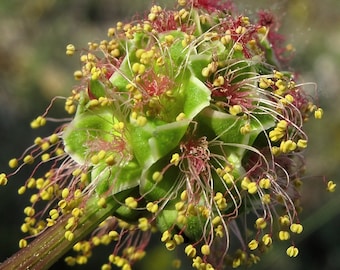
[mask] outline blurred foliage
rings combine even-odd
[[[49,134],[55,128],[49,125],[38,132],[30,130],[29,122],[44,111],[52,97],[56,95],[67,95],[75,83],[72,74],[80,65],[76,57],[70,59],[65,54],[65,46],[69,43],[73,43],[79,48],[86,47],[87,42],[105,39],[107,28],[118,21],[133,17],[141,10],[147,10],[154,2],[172,5],[172,1],[136,0],[132,1],[114,0],[27,0],[0,1],[0,145],[0,171],[7,171],[7,161],[14,156],[18,156],[41,133]],[[311,141],[307,153],[307,171],[303,196],[305,208],[302,221],[306,232],[301,236],[298,244],[301,253],[295,260],[285,256],[285,246],[277,247],[264,256],[260,265],[254,269],[284,269],[298,270],[303,269],[316,269],[331,270],[340,268],[340,235],[338,231],[340,224],[340,199],[339,192],[329,195],[324,192],[323,175],[339,183],[340,141],[340,78],[338,74],[340,70],[340,0],[311,1],[307,0],[283,0],[279,1],[263,0],[235,0],[239,10],[255,17],[257,10],[265,9],[274,11],[281,24],[281,31],[286,37],[286,41],[294,46],[296,51],[290,67],[296,70],[301,82],[311,81],[318,84],[319,102],[326,112],[323,121],[313,121],[307,126]],[[0,210],[0,262],[17,250],[17,243],[20,238],[20,224],[23,217],[22,211],[27,198],[18,196],[16,191],[29,172],[25,170],[12,180],[6,188],[0,188],[1,205]],[[172,254],[165,252],[165,248],[155,245],[150,248],[150,255],[139,264],[140,269],[171,269]],[[62,102],[58,102],[50,115],[61,116],[63,107]],[[94,257],[87,269],[98,269],[98,257]],[[63,269],[62,262],[54,268]],[[316,88],[311,84],[311,93]],[[103,253],[104,249],[96,253]]]

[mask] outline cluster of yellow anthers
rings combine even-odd
[[[66,220],[63,230],[64,238],[72,244],[77,256],[69,256],[65,259],[68,265],[86,264],[95,246],[114,244],[115,248],[101,269],[110,270],[113,265],[129,270],[134,262],[145,256],[145,248],[151,234],[158,230],[162,232],[161,241],[169,251],[185,244],[184,252],[192,261],[192,266],[197,269],[222,269],[225,264],[234,268],[257,263],[261,253],[270,247],[275,240],[291,241],[286,251],[288,256],[295,257],[299,253],[292,236],[303,231],[298,215],[298,188],[301,184],[300,175],[301,159],[296,158],[307,146],[307,135],[303,130],[303,124],[313,112],[314,118],[321,119],[324,111],[312,103],[290,73],[275,70],[275,52],[270,39],[270,26],[265,22],[253,25],[246,16],[235,17],[219,9],[225,7],[210,0],[179,1],[180,10],[166,10],[154,5],[145,19],[129,23],[118,22],[116,27],[108,29],[108,40],[88,43],[88,49],[83,50],[80,57],[82,68],[74,72],[75,79],[81,82],[65,101],[65,112],[76,115],[71,123],[65,123],[49,136],[36,138],[33,145],[21,157],[10,160],[8,165],[15,171],[11,174],[0,174],[0,185],[6,185],[9,177],[17,173],[24,165],[35,165],[33,172],[18,190],[19,195],[31,190],[30,205],[24,208],[25,219],[21,227],[21,232],[35,236],[55,225],[62,219]],[[119,207],[106,215],[87,240],[75,241],[76,231],[88,214],[107,209],[114,203]],[[48,111],[31,122],[32,129],[45,126]],[[72,55],[78,50],[70,43],[66,48],[66,55]],[[335,191],[336,183],[329,181],[326,188],[331,192]],[[28,246],[27,237],[19,241],[20,249]],[[37,177],[47,164],[49,168],[41,176]]]

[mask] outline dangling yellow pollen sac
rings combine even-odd
[[[264,244],[264,245],[269,246],[272,244],[272,239],[270,235],[269,234],[265,234],[264,236],[263,234],[262,241]]]
[[[201,253],[204,255],[209,255],[210,253],[210,246],[206,244],[205,244],[203,245],[202,245],[201,249]]]
[[[300,234],[303,230],[303,226],[300,224],[294,223],[292,224],[291,224],[290,228],[291,232],[298,234]]]
[[[8,181],[6,174],[2,173],[0,175],[0,185],[6,185]]]
[[[125,202],[126,206],[127,206],[132,209],[133,209],[137,208],[138,204],[138,203],[135,198],[131,197],[129,197],[125,199]]]
[[[46,119],[44,117],[40,116],[37,117],[37,118],[32,121],[30,125],[32,129],[38,128],[45,125],[46,123]]]
[[[297,256],[299,252],[298,248],[295,247],[295,246],[291,246],[287,248],[286,253],[289,257],[295,257]]]
[[[35,209],[33,207],[27,206],[29,207],[25,207],[24,212],[28,217],[31,217],[35,215]]]
[[[248,245],[248,246],[250,250],[254,250],[257,249],[258,245],[258,241],[254,239],[255,240],[250,241]]]
[[[279,219],[280,224],[283,226],[288,226],[292,223],[291,222],[288,215],[283,215],[285,216],[281,216]]]
[[[163,232],[161,239],[162,242],[166,242],[171,240],[172,238],[172,234],[167,230]]]
[[[155,172],[154,172],[152,176],[152,180],[156,182],[156,183],[160,182],[163,178],[163,176],[161,172],[157,171]]]
[[[148,203],[147,203],[146,207],[147,211],[149,211],[151,213],[156,213],[158,210],[158,204],[152,203],[154,202],[150,202]]]
[[[259,187],[265,189],[269,189],[271,187],[271,183],[270,179],[266,178],[262,178],[259,182]]]
[[[18,160],[15,158],[14,158],[10,160],[8,164],[10,168],[14,169],[15,168],[18,166]]]
[[[64,236],[68,241],[72,241],[74,238],[74,233],[71,231],[67,230],[64,234]]]
[[[186,117],[186,116],[183,112],[179,114],[176,118],[177,123],[179,121],[180,121],[184,120]]]
[[[20,239],[19,244],[19,248],[25,248],[27,245],[27,240],[25,239]]]
[[[220,86],[222,86],[225,82],[224,78],[223,76],[219,76],[214,80],[213,85],[217,87]]]
[[[248,193],[251,194],[255,194],[257,191],[257,184],[254,182],[250,182],[248,185],[247,190],[248,188]]]
[[[322,119],[324,113],[322,108],[318,108],[314,113],[314,115],[315,119]]]
[[[251,182],[249,178],[248,177],[244,177],[241,182],[241,188],[244,190],[248,190],[248,186]]]
[[[66,47],[66,55],[70,56],[74,54],[75,50],[75,46],[72,44],[68,44]]]
[[[286,140],[288,141],[282,141],[280,145],[280,151],[284,153],[288,153],[293,151],[296,150],[297,146],[297,144],[291,140]]]
[[[229,108],[229,113],[234,116],[235,116],[243,112],[243,110],[241,106],[239,105],[234,105]]]
[[[288,231],[279,231],[279,239],[283,241],[288,240],[290,237],[290,235]]]
[[[106,200],[104,197],[102,197],[98,200],[97,205],[102,208],[106,208],[107,205]]]
[[[332,192],[334,192],[336,189],[336,184],[332,181],[328,181],[327,186],[327,191]]]
[[[170,163],[176,165],[174,166],[178,166],[178,165],[180,161],[180,155],[178,153],[174,153],[176,154],[173,154],[171,159],[170,162]]]
[[[303,139],[299,139],[297,143],[297,147],[302,149],[307,148],[307,142],[308,144],[307,140]]]
[[[23,160],[24,163],[27,164],[32,164],[34,161],[34,157],[31,155],[26,155]]]
[[[267,223],[265,219],[261,217],[257,219],[255,223],[257,229],[265,229],[267,225]]]

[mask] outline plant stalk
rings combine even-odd
[[[84,215],[79,219],[77,228],[73,231],[74,237],[71,242],[64,237],[65,230],[65,226],[71,214],[64,215],[52,226],[38,236],[37,236],[35,240],[30,243],[24,248],[14,254],[0,265],[0,270],[19,270],[23,269],[38,270],[44,270],[49,268],[72,248],[75,243],[84,238],[98,226],[103,221],[109,216],[115,212],[115,210],[121,205],[115,200],[111,199],[106,208],[101,208],[97,206],[97,200],[93,198],[88,200],[88,203],[84,210]]]

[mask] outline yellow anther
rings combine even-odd
[[[35,209],[33,207],[29,206],[24,208],[24,213],[29,217],[31,217],[35,215]]]
[[[224,236],[224,231],[225,231],[222,225],[218,225],[215,229],[214,232],[215,230],[215,235],[218,237],[223,238]]]
[[[39,199],[39,195],[37,194],[33,194],[32,196],[31,194],[30,201],[32,204],[37,202]]]
[[[269,234],[265,234],[264,236],[263,234],[262,241],[264,244],[264,245],[269,246],[272,244],[272,238]]]
[[[26,186],[21,186],[18,190],[18,194],[21,195],[25,193],[26,191]],[[1,178],[0,177],[0,182],[3,181],[5,181],[5,182],[4,185],[6,185],[7,181],[7,177],[6,180],[3,179],[2,181]]]
[[[215,226],[221,223],[221,217],[220,216],[216,216],[212,221],[213,226]]]
[[[44,162],[48,161],[50,158],[50,154],[46,153],[41,156],[41,160]]]
[[[117,241],[119,238],[119,233],[116,231],[113,230],[108,233],[108,234],[110,238],[114,241]]]
[[[80,189],[76,189],[74,193],[74,198],[76,199],[81,197],[82,195],[82,191]]]
[[[314,115],[315,119],[322,119],[324,113],[322,108],[318,108],[314,113]]]
[[[102,197],[98,200],[97,205],[101,208],[106,208],[107,204],[106,199],[103,197]]]
[[[138,220],[138,228],[142,231],[147,231],[151,228],[151,224],[150,224],[148,219],[144,217],[140,218]]]
[[[176,118],[176,121],[181,121],[185,119],[186,117],[186,116],[183,112],[179,114],[178,114]]]
[[[240,128],[240,132],[242,135],[246,135],[246,134],[250,133],[251,129],[251,127],[249,123],[246,123],[245,125]]]
[[[170,163],[176,165],[174,166],[178,166],[178,165],[180,161],[180,155],[178,153],[174,153],[176,154],[173,154],[171,159],[170,162]]]
[[[229,112],[230,114],[235,116],[243,112],[243,110],[241,106],[239,105],[234,105],[229,108]]]
[[[75,80],[79,80],[83,78],[83,76],[84,76],[82,71],[81,70],[78,70],[74,71],[73,75]]]
[[[68,44],[66,47],[66,55],[70,56],[74,54],[75,50],[75,46],[72,44]]]
[[[248,186],[251,182],[249,178],[248,177],[244,177],[241,182],[241,188],[244,190],[248,190]]]
[[[291,223],[288,215],[284,215],[284,216],[279,217],[279,221],[282,226],[289,226]]]
[[[185,209],[185,202],[181,201],[179,203],[178,201],[175,205],[175,209],[178,211],[181,211]]]
[[[238,268],[241,264],[241,259],[239,258],[234,258],[232,262],[232,268]]]
[[[265,219],[261,217],[257,219],[255,223],[256,228],[259,229],[265,229],[267,225],[267,223]]]
[[[334,192],[336,189],[336,184],[332,181],[328,181],[327,186],[327,191],[332,192]]]
[[[176,234],[173,236],[173,240],[175,241],[176,245],[180,245],[180,244],[184,243],[184,239],[182,235]]]
[[[248,193],[251,194],[255,194],[257,191],[257,184],[254,182],[250,182],[248,185]]]
[[[125,199],[125,205],[132,209],[133,209],[137,208],[138,204],[138,203],[135,198],[131,197],[129,197]]]
[[[182,225],[186,225],[188,221],[188,220],[187,216],[183,214],[180,212],[177,217],[177,219],[176,219],[178,224]],[[194,215],[193,213],[192,215]]]
[[[64,188],[62,191],[62,195],[61,193],[63,199],[66,199],[69,195],[69,189],[68,188]]]
[[[49,214],[51,218],[51,219],[55,220],[59,217],[59,213],[57,209],[51,209],[49,212]]]
[[[263,89],[266,89],[273,85],[274,83],[271,79],[265,78],[260,78],[259,87]]]
[[[271,183],[270,179],[266,178],[262,178],[259,182],[259,187],[265,189],[269,189],[271,187]]]
[[[143,116],[138,116],[136,120],[136,124],[141,127],[145,126],[145,125],[147,122],[147,118]]]
[[[180,196],[181,200],[183,201],[187,201],[188,197],[188,194],[186,190],[182,191],[182,192]]]
[[[220,86],[224,85],[225,81],[223,76],[219,76],[214,80],[213,85],[217,87]]]
[[[174,240],[171,240],[165,243],[166,248],[170,251],[174,250],[176,246],[176,244]]]
[[[5,173],[1,173],[0,176],[0,185],[5,185],[9,182],[8,181],[7,177]],[[21,194],[23,194],[22,192]]]
[[[257,249],[258,245],[258,241],[254,239],[248,243],[248,246],[250,250],[254,250]]]
[[[101,270],[111,270],[112,268],[110,264],[104,264],[101,266]]]
[[[161,239],[162,242],[166,242],[171,240],[172,238],[172,234],[167,230],[163,232]]]
[[[276,146],[273,146],[271,149],[272,154],[277,156],[278,155],[281,153],[280,148]]]
[[[286,95],[285,96],[285,100],[289,102],[290,103],[294,102],[294,97],[292,95],[288,94]]]
[[[305,149],[303,148],[307,148],[307,142],[308,144],[307,140],[301,139],[299,139],[297,143],[297,147],[300,148]]]
[[[229,173],[225,173],[222,178],[223,178],[224,181],[228,184],[233,184],[234,180],[234,176],[233,175]]]
[[[19,242],[19,248],[25,248],[27,245],[27,240],[25,239],[20,239]]]
[[[283,241],[288,240],[290,237],[290,233],[287,231],[279,231],[279,239]]]
[[[31,155],[26,155],[23,160],[24,163],[27,164],[32,164],[34,161],[34,157]]]
[[[174,40],[175,39],[173,35],[166,35],[164,38],[166,43],[168,44],[166,45],[170,45],[173,44]]]
[[[282,141],[280,145],[280,151],[282,151],[284,153],[288,153],[293,151],[297,148],[297,144],[291,140],[286,140],[288,141]]]
[[[206,244],[205,244],[203,245],[202,245],[201,249],[201,253],[204,255],[209,255],[210,253],[210,246]]]
[[[8,164],[10,168],[14,169],[15,168],[18,166],[18,160],[15,158],[14,158],[10,160]]]
[[[233,47],[234,50],[237,51],[242,51],[243,50],[243,46],[242,43],[238,42],[236,42]]]
[[[29,231],[30,227],[27,223],[23,223],[21,226],[21,230],[23,233],[27,233]]]
[[[264,194],[261,199],[264,204],[268,204],[272,201],[271,200],[270,194]]]
[[[299,252],[298,248],[295,247],[295,246],[291,246],[287,248],[286,253],[289,257],[295,257],[297,256]]]
[[[181,6],[185,6],[187,3],[187,1],[185,0],[178,0],[178,4]]]
[[[288,122],[285,120],[281,120],[277,123],[276,127],[280,130],[284,131],[286,130],[288,126]]]
[[[114,155],[112,155],[114,154],[110,155],[106,158],[105,159],[105,163],[110,166],[114,165],[116,162]]]
[[[151,212],[152,213],[156,213],[158,210],[158,204],[157,204],[150,202],[148,203],[147,203],[146,207],[147,211]]]
[[[298,234],[302,233],[303,229],[303,226],[301,225],[302,224],[292,223],[290,227],[291,232]]]
[[[152,180],[156,182],[156,183],[160,182],[163,178],[163,174],[161,172],[157,171],[155,172],[154,172],[152,176]]]

